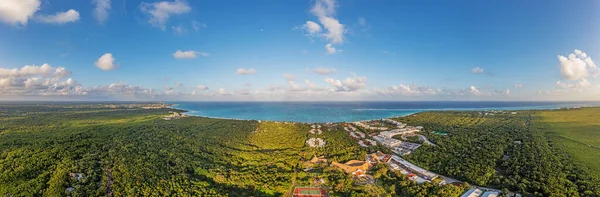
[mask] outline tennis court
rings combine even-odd
[[[327,197],[329,196],[326,188],[316,187],[296,187],[294,190],[294,192],[293,197]]]

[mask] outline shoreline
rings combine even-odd
[[[443,111],[447,112],[452,111],[471,112],[482,111],[534,111],[553,110],[568,109],[577,108],[600,107],[600,105],[588,106],[572,106],[568,107],[562,106],[548,106],[548,108],[538,109],[545,106],[514,107],[484,108],[446,108],[424,109],[366,109],[366,111],[372,110],[375,111],[399,111],[403,110],[410,111],[419,111],[398,116],[386,117],[375,119],[364,119],[353,121],[320,122],[295,121],[285,120],[269,120],[253,119],[231,118],[226,117],[206,116],[189,114],[197,111],[182,108],[178,107],[180,105],[176,103],[170,103],[167,108],[171,109],[180,110],[185,114],[191,117],[197,117],[230,120],[253,121],[287,122],[295,123],[314,124],[341,123],[359,122],[377,120],[385,118],[394,118],[410,116],[424,112],[430,112]],[[517,108],[524,108],[522,109],[515,109]],[[350,109],[353,110],[358,110],[356,109]]]

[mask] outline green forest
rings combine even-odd
[[[164,120],[165,116],[180,110],[166,108],[158,109],[131,108],[126,105],[73,104],[12,105],[0,103],[0,196],[288,196],[295,185],[309,185],[327,187],[333,196],[460,196],[470,184],[521,192],[528,196],[600,196],[600,183],[594,155],[598,155],[596,141],[564,132],[561,128],[575,125],[579,119],[567,124],[556,120],[565,111],[570,117],[579,114],[592,118],[596,111],[577,113],[568,110],[558,111],[521,111],[517,114],[503,114],[487,115],[482,112],[425,112],[396,119],[411,125],[425,126],[425,131],[419,132],[439,146],[424,145],[405,158],[429,170],[467,182],[464,186],[446,185],[441,187],[432,183],[417,184],[398,172],[392,171],[384,164],[378,164],[369,173],[375,177],[375,184],[358,184],[351,175],[327,164],[306,165],[313,156],[322,156],[328,160],[343,163],[350,160],[364,160],[367,153],[381,151],[390,154],[390,150],[380,145],[366,148],[362,147],[344,131],[342,124],[322,124],[323,134],[310,134],[311,124],[283,122],[232,120],[197,117],[188,117]],[[574,144],[567,139],[579,139],[581,143],[588,143],[590,157],[580,152],[565,151]],[[327,146],[312,149],[306,142],[308,138],[322,138]],[[599,121],[588,119],[592,134]],[[447,132],[447,136],[437,135],[432,131]]]
[[[429,196],[428,191],[438,191],[434,185],[417,185],[398,174],[387,175],[376,185],[356,186],[351,176],[338,169],[325,165],[310,172],[303,172],[301,164],[316,155],[326,157],[332,161],[343,162],[354,159],[364,160],[366,153],[387,149],[381,146],[362,148],[338,125],[323,127],[324,133],[320,135],[307,133],[311,125],[298,123],[268,122],[217,119],[198,117],[191,117],[169,120],[162,120],[169,113],[182,111],[171,109],[148,109],[94,105],[0,105],[0,184],[0,196],[284,196],[289,195],[294,185],[313,185],[316,178],[324,179],[323,187],[329,187],[333,196],[393,196],[399,194],[414,196]],[[328,143],[324,148],[309,148],[304,141],[311,137],[320,137]],[[458,196],[463,190],[449,185],[442,190],[456,191],[453,196]],[[390,174],[384,168],[378,174]]]
[[[437,145],[436,147],[424,145],[406,158],[411,161],[427,169],[476,185],[500,188],[506,191],[514,191],[533,196],[600,196],[600,172],[596,166],[600,160],[598,148],[584,152],[574,152],[564,147],[564,143],[551,136],[556,135],[557,126],[548,123],[547,113],[560,117],[590,117],[588,113],[584,113],[580,110],[547,110],[545,111],[519,111],[515,113],[494,112],[458,112],[454,111],[432,112],[426,112],[396,119],[412,125],[424,125],[425,131],[421,133],[426,136]],[[594,165],[581,165],[586,163],[572,159],[584,154],[597,156],[589,157],[596,162],[586,162]],[[564,133],[582,132],[581,130],[560,130]],[[597,118],[588,120],[597,126],[600,122]],[[436,135],[435,131],[448,133],[447,136]],[[589,108],[582,111],[592,110],[598,113],[598,108]],[[586,123],[578,122],[579,126],[583,127]],[[587,135],[589,139],[595,135]]]

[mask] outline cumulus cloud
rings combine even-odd
[[[223,95],[227,95],[228,94],[225,90],[224,88],[220,88],[217,92],[219,94]]]
[[[336,4],[335,0],[316,0],[314,7],[311,9],[311,13],[317,17],[322,25],[326,31],[324,34],[325,38],[329,40],[332,44],[338,44],[343,43],[345,39],[344,35],[346,32],[345,25],[342,24],[334,17]]]
[[[110,53],[106,53],[100,57],[95,63],[96,66],[101,69],[106,71],[111,70],[118,68],[118,66],[114,64],[115,60],[113,57],[114,56]]]
[[[239,68],[238,70],[237,68],[236,74],[242,75],[246,75],[255,74],[256,72],[256,70],[252,68],[250,69]]]
[[[83,92],[81,87],[72,79],[68,78],[72,72],[63,67],[53,67],[47,64],[43,64],[42,66],[29,65],[18,68],[8,69],[4,68],[0,68],[0,95],[32,95],[36,96],[47,95],[63,95],[82,94]]]
[[[196,89],[201,90],[206,90],[210,89],[206,86],[200,84],[200,85],[197,86]]]
[[[349,92],[356,91],[366,86],[366,77],[356,77],[356,76],[351,78],[347,78],[343,80],[342,81],[331,78],[325,78],[324,81],[334,87],[334,91],[347,91]]]
[[[600,73],[598,68],[590,57],[586,53],[579,50],[575,50],[574,53],[569,54],[568,57],[563,56],[558,54],[558,59],[560,63],[562,77],[567,80],[580,80],[588,77],[589,76],[596,76]]]
[[[40,9],[41,1],[39,0],[2,0],[2,3],[0,3],[0,21],[5,23],[14,25],[17,24],[26,25],[29,19],[32,18],[35,13]]]
[[[471,72],[475,74],[479,74],[484,73],[484,68],[476,67],[472,69],[471,68]]]
[[[313,72],[320,75],[326,75],[331,74],[336,72],[336,70],[332,68],[316,68],[312,70],[314,71]]]
[[[415,84],[407,85],[401,84],[398,86],[394,85],[384,89],[375,89],[376,93],[384,95],[395,95],[412,96],[433,95],[437,95],[440,91],[441,90],[435,88],[429,87],[419,86]]]
[[[481,93],[478,88],[477,88],[474,86],[470,86],[469,91],[472,95],[477,95],[475,96],[481,95]]]
[[[334,54],[338,51],[331,45],[333,44],[327,44],[325,47],[327,55],[328,54]]]
[[[175,0],[174,2],[162,1],[163,2],[148,3],[142,2],[140,6],[141,11],[150,15],[148,22],[152,25],[160,28],[164,30],[165,26],[169,19],[171,15],[176,15],[183,14],[187,13],[191,11],[191,7],[184,1],[180,0]]]
[[[205,52],[197,52],[192,50],[186,51],[177,50],[174,54],[173,52],[173,57],[177,59],[192,59],[197,57],[197,55],[199,55],[205,57],[210,56],[210,54]]]
[[[303,29],[305,29],[307,31],[308,35],[316,35],[322,31],[322,30],[321,26],[317,23],[312,21],[308,21],[303,25]]]
[[[111,7],[111,0],[93,0],[93,2],[95,5],[95,7],[93,13],[95,18],[98,22],[102,24],[103,23],[107,20],[108,16],[108,13]]]
[[[332,54],[336,52],[336,51],[332,44],[342,44],[345,40],[346,27],[343,23],[342,25],[339,20],[335,18],[335,14],[336,4],[335,0],[316,0],[314,6],[310,10],[311,14],[318,18],[319,23],[310,20],[305,22],[300,29],[304,30],[307,36],[312,37],[320,38],[325,40],[329,42],[326,46],[326,50],[328,54]]]
[[[53,15],[41,16],[36,17],[36,19],[40,21],[40,22],[52,24],[64,24],[78,21],[80,17],[79,13],[75,10],[71,9],[65,12],[59,12]]]
[[[70,76],[72,73],[63,67],[59,67],[55,68],[46,63],[41,66],[29,65],[24,66],[21,68],[5,69],[7,68],[0,68],[0,77],[11,77],[15,78],[24,77],[38,76],[39,75],[48,77],[51,76],[58,78],[65,78]]]

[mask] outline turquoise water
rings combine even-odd
[[[517,110],[540,109],[555,109],[565,107],[596,106],[600,106],[600,102],[495,102],[483,101],[479,102],[451,101],[420,101],[416,102],[173,102],[176,108],[187,110],[189,115],[219,118],[257,120],[289,121],[300,122],[344,122],[376,119],[403,116],[430,110]]]

